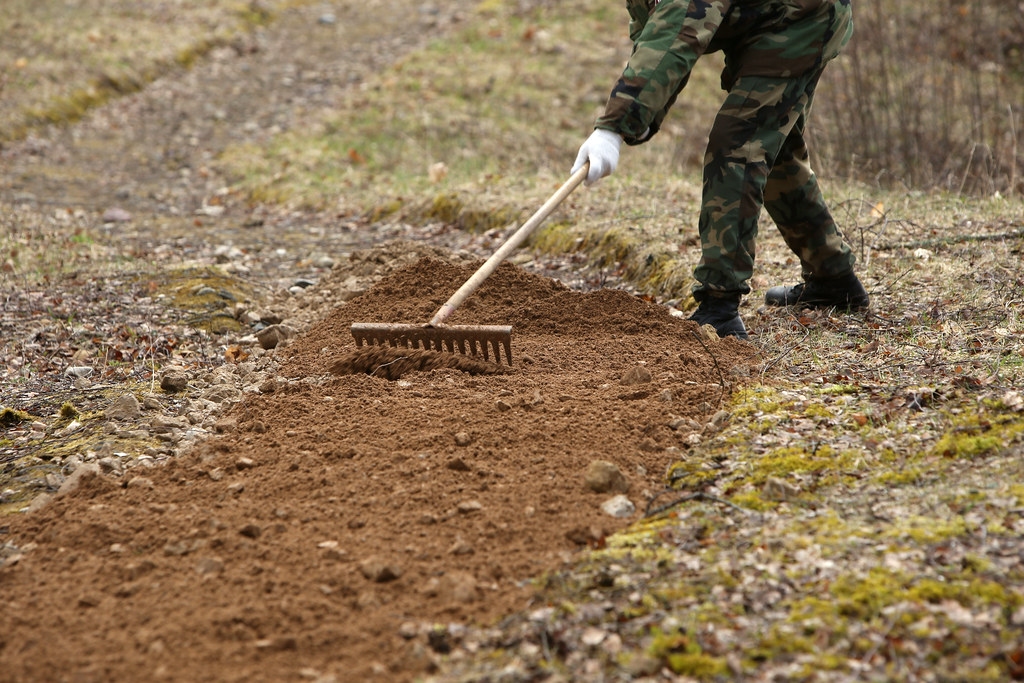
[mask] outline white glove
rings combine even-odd
[[[602,178],[611,174],[617,166],[621,146],[623,139],[618,133],[603,129],[596,129],[589,137],[580,148],[574,165],[571,170],[573,174],[589,160],[590,166],[585,185],[590,186]]]

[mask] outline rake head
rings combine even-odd
[[[352,323],[351,330],[358,348],[364,345],[415,348],[483,357],[488,361],[493,353],[495,363],[501,363],[501,351],[503,347],[508,365],[512,366],[511,349],[511,326],[467,326],[395,324]]]

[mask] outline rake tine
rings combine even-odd
[[[502,348],[504,345],[506,358],[511,366],[511,326],[443,326],[434,328],[420,325],[353,323],[352,333],[357,345],[401,347],[469,355],[498,363],[502,362]]]

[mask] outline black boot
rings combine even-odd
[[[710,324],[721,338],[732,336],[745,340],[749,339],[745,326],[738,312],[739,301],[732,299],[709,297],[700,303],[698,308],[689,319],[696,322],[700,325]]]
[[[843,310],[861,310],[869,307],[870,299],[862,284],[854,273],[850,272],[846,275],[831,279],[813,280],[791,286],[779,286],[770,288],[765,294],[765,304],[772,306],[786,306],[797,305],[808,308],[835,308]]]

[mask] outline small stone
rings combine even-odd
[[[139,402],[133,394],[127,394],[113,400],[104,413],[108,419],[117,420],[129,420],[141,417],[141,406]]]
[[[398,631],[400,637],[406,640],[411,640],[417,637],[419,633],[419,628],[416,623],[407,621],[401,624]]]
[[[360,571],[364,577],[376,583],[384,583],[396,580],[402,575],[401,569],[375,557],[369,557],[360,564]]]
[[[108,456],[100,459],[97,462],[102,473],[107,474],[119,474],[122,470],[122,465],[120,459],[112,456]]]
[[[245,457],[241,457],[235,462],[236,469],[241,470],[249,469],[255,467],[255,462],[253,459]]]
[[[345,560],[349,557],[347,551],[336,547],[324,549],[322,553],[323,558],[327,560],[336,562]]]
[[[254,646],[259,650],[267,652],[275,652],[292,651],[297,649],[298,645],[297,639],[292,636],[276,636],[278,637],[260,639],[254,642]]]
[[[160,378],[160,385],[163,390],[170,393],[178,393],[183,391],[187,388],[189,380],[188,373],[182,368],[173,366],[164,369],[161,373]]]
[[[631,517],[636,511],[634,504],[624,495],[617,495],[601,504],[601,511],[612,517],[621,519]]]
[[[107,223],[128,222],[132,220],[132,214],[123,208],[117,207],[110,207],[102,215],[102,222]]]
[[[274,349],[283,343],[292,339],[295,335],[295,331],[286,325],[276,324],[267,327],[257,333],[257,338],[262,348],[266,350]]]
[[[629,484],[619,468],[613,463],[601,460],[595,460],[589,464],[585,477],[585,482],[588,489],[597,493],[619,492],[624,493],[629,490]]]
[[[137,476],[130,479],[127,483],[127,488],[132,489],[153,490],[155,487],[153,480],[146,477]]]
[[[457,446],[464,447],[470,445],[472,442],[472,437],[468,433],[464,432],[459,432],[455,434],[455,442]]]
[[[587,627],[581,636],[581,642],[588,647],[595,647],[604,641],[608,634],[606,631],[595,627]]]
[[[220,384],[209,388],[201,395],[205,399],[216,403],[231,402],[237,400],[241,397],[241,393],[238,389],[226,384]]]
[[[475,550],[472,546],[460,537],[457,537],[456,541],[449,549],[449,553],[457,556],[474,554]]]
[[[577,526],[566,531],[565,536],[567,540],[579,546],[589,546],[596,547],[603,541],[607,534],[600,527],[592,526]]]
[[[265,325],[270,326],[279,325],[283,322],[284,318],[282,315],[276,312],[267,311],[259,313],[259,320]]]
[[[662,663],[661,659],[645,654],[642,654],[628,659],[625,665],[625,669],[627,673],[634,677],[645,677],[652,676],[658,673],[662,667]],[[717,340],[717,331],[715,334]]]
[[[180,418],[172,418],[158,415],[151,420],[150,427],[154,433],[160,434],[165,433],[170,433],[176,430],[182,430],[186,429],[185,421]]]
[[[447,463],[446,466],[450,470],[462,472],[467,472],[472,469],[460,458],[455,458]]]
[[[468,572],[460,571],[448,571],[443,578],[441,585],[441,589],[443,593],[449,595],[452,600],[459,603],[467,604],[475,602],[479,598],[478,584],[474,576]]]
[[[762,494],[765,499],[778,502],[790,501],[796,498],[801,492],[800,488],[776,477],[769,477],[763,485]]]
[[[195,568],[196,572],[202,576],[215,576],[220,574],[224,569],[224,565],[223,561],[217,558],[202,558],[197,563]]]
[[[500,412],[505,412],[509,411],[513,407],[509,403],[504,400],[499,399],[495,403],[496,409]]]
[[[720,410],[713,416],[709,424],[711,428],[719,429],[727,423],[730,417],[730,413],[724,410]]]
[[[256,539],[260,537],[262,533],[261,527],[255,524],[251,523],[243,526],[239,531],[240,535],[253,539]]]
[[[94,372],[94,368],[87,366],[70,366],[64,370],[65,377],[83,378],[91,376]]]
[[[476,500],[471,500],[458,503],[457,509],[460,513],[467,514],[479,511],[483,509],[482,503]]]
[[[653,378],[651,373],[645,366],[639,365],[627,371],[623,376],[619,382],[624,386],[634,386],[639,384],[643,384],[651,382]]]
[[[43,508],[53,500],[55,496],[45,492],[37,495],[33,498],[27,507],[27,513],[31,514]]]
[[[101,600],[100,596],[90,593],[80,597],[78,601],[78,607],[83,608],[94,608],[100,604]]]
[[[440,580],[436,577],[430,577],[419,591],[427,597],[436,597],[440,592]]]
[[[56,493],[54,497],[61,497],[77,489],[83,477],[92,475],[99,476],[101,471],[99,465],[95,463],[86,463],[78,466],[64,481]]]

